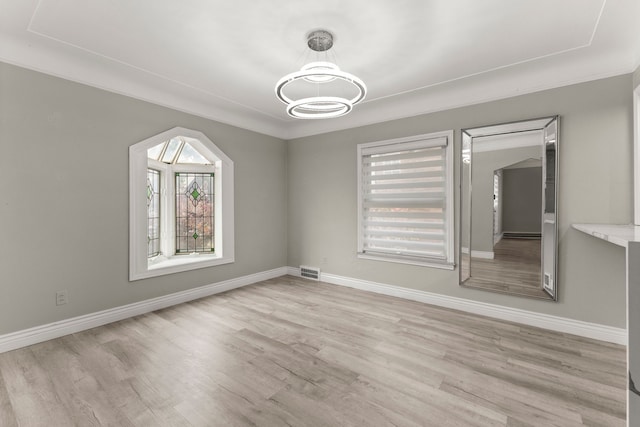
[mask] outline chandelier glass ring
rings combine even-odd
[[[332,118],[339,117],[348,113],[352,110],[353,104],[348,100],[338,97],[312,97],[310,98],[304,98],[293,102],[287,106],[287,114],[293,117],[306,119],[325,118]]]
[[[335,63],[327,61],[314,61],[305,65],[298,71],[286,75],[277,82],[275,89],[276,95],[280,101],[287,105],[286,111],[289,116],[302,119],[315,119],[339,117],[350,112],[354,106],[363,100],[366,96],[367,88],[363,81],[354,75],[341,70]],[[317,52],[325,52],[333,46],[333,35],[325,30],[318,30],[310,33],[307,37],[309,48]],[[315,89],[316,96],[307,96],[295,100],[292,95],[285,94],[287,88],[295,83],[298,90],[300,89],[299,83],[306,84]],[[336,93],[336,87],[350,93],[347,97]],[[341,81],[340,87],[332,86],[331,82]],[[322,88],[323,96],[320,95]]]
[[[338,69],[320,68],[315,68],[304,70],[304,66],[300,71],[290,73],[279,80],[276,86],[276,93],[278,97],[283,103],[288,104],[293,103],[292,99],[285,95],[284,90],[286,86],[295,81],[302,79],[308,81],[324,83],[337,79],[340,79],[354,85],[357,90],[357,94],[350,101],[353,105],[364,99],[366,92],[366,87],[363,81],[357,77],[351,74]],[[313,64],[311,63],[306,66]],[[341,99],[346,99],[341,97]]]
[[[301,68],[301,71],[340,71],[339,67],[335,64],[327,61],[315,61],[317,62],[312,62],[305,65]],[[312,75],[304,78],[305,81],[312,83],[321,83],[334,81],[336,77],[328,75]]]

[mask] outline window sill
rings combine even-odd
[[[455,264],[446,262],[447,261],[440,262],[433,260],[422,260],[405,258],[399,257],[395,257],[391,255],[379,255],[364,253],[358,253],[357,257],[361,259],[389,262],[412,265],[435,268],[447,270],[455,270]]]
[[[235,258],[225,257],[221,257],[216,255],[206,254],[191,254],[189,255],[182,255],[170,257],[159,257],[149,263],[147,270],[131,274],[130,281],[138,280],[153,277],[204,268],[214,266],[233,263]]]

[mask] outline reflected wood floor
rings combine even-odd
[[[537,239],[519,239],[503,238],[494,247],[494,259],[471,258],[471,277],[463,286],[494,291],[540,298],[549,299],[549,295],[542,289],[541,278],[541,241]]]
[[[0,355],[0,426],[387,426],[608,426],[624,426],[626,373],[624,347],[352,289],[286,276],[6,353]]]

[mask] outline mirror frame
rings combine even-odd
[[[459,285],[475,289],[549,301],[558,301],[558,227],[559,143],[560,119],[558,115],[539,118],[461,129],[460,158],[460,167],[459,240],[458,257],[460,266],[459,271]],[[473,142],[474,138],[511,134],[532,131],[542,131],[542,140],[540,145],[542,152],[542,192],[541,227],[541,259],[540,263],[541,275],[540,288],[546,292],[548,298],[540,297],[513,292],[470,286],[466,284],[472,277],[472,225]],[[552,175],[547,176],[547,155],[549,151],[554,151],[554,170]],[[551,267],[545,260],[545,243],[549,243],[550,238],[553,252],[551,256],[552,262]],[[469,218],[467,230],[462,230],[465,217],[464,208],[467,203],[469,207],[468,214]],[[548,210],[547,198],[549,194],[554,194],[553,211]],[[463,277],[463,265],[465,257],[468,257],[468,277]],[[468,254],[463,253],[463,238],[468,234]],[[549,290],[545,285],[545,277],[551,277],[553,282]],[[549,135],[547,130],[552,123],[556,126],[553,135]],[[553,224],[550,233],[545,233],[545,224]],[[465,163],[468,163],[468,182],[465,182]],[[464,190],[465,184],[468,188],[468,193],[465,198]],[[553,218],[548,217],[553,213]]]

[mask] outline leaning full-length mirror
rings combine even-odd
[[[462,130],[461,164],[460,285],[467,287],[549,300],[557,300],[557,194],[558,116]]]

